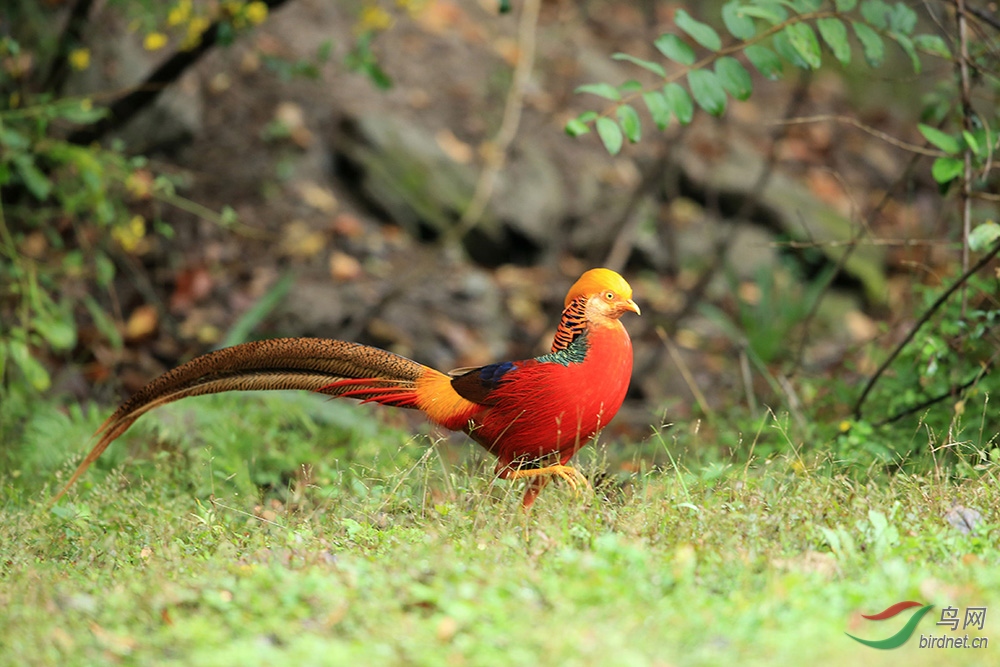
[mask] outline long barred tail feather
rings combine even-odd
[[[399,407],[416,408],[416,381],[431,369],[399,355],[373,347],[339,340],[311,338],[280,338],[246,343],[218,350],[195,358],[153,380],[120,406],[95,432],[98,441],[63,487],[50,501],[50,505],[58,501],[110,444],[119,437],[142,415],[155,408],[184,398],[230,391],[299,389],[318,392],[334,397],[352,397]]]

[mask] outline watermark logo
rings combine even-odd
[[[908,641],[915,631],[917,624],[934,606],[912,601],[903,601],[894,604],[879,613],[868,615],[862,614],[863,618],[873,621],[881,621],[892,618],[910,609],[918,608],[900,630],[891,636],[880,640],[865,639],[846,633],[850,637],[856,641],[872,648],[885,650],[898,648]],[[947,606],[941,610],[940,618],[935,625],[949,627],[951,633],[958,633],[960,621],[962,630],[974,629],[983,630],[985,625],[987,607],[966,607],[963,615],[958,607]],[[919,648],[988,648],[988,638],[984,636],[976,636],[941,633],[941,635],[919,635]]]
[[[924,615],[932,609],[934,605],[926,605],[913,601],[903,601],[892,605],[883,611],[876,614],[868,615],[862,614],[863,618],[874,621],[880,621],[892,618],[905,611],[914,607],[921,607],[918,611],[914,613],[903,627],[893,635],[885,639],[879,640],[867,640],[845,633],[849,637],[860,643],[873,648],[886,650],[897,648],[905,643],[912,635],[917,625]]]

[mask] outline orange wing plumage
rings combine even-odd
[[[155,379],[119,407],[94,434],[98,441],[51,503],[57,502],[108,446],[149,410],[183,398],[227,391],[297,389],[422,411],[432,421],[451,430],[464,431],[498,457],[497,474],[506,478],[531,478],[522,506],[529,508],[540,490],[553,475],[562,477],[575,486],[580,474],[566,464],[578,449],[612,419],[624,399],[632,369],[631,342],[618,318],[625,312],[640,312],[631,298],[632,290],[620,275],[606,269],[594,269],[584,274],[570,290],[551,353],[533,359],[488,365],[451,376],[390,352],[358,343],[316,338],[285,338],[246,343],[197,357]]]

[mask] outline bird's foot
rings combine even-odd
[[[591,490],[591,486],[586,477],[578,470],[571,466],[558,464],[540,468],[528,469],[508,470],[505,476],[509,479],[531,478],[523,503],[526,510],[533,503],[534,499],[551,476],[557,476],[563,479],[577,494],[581,487]]]

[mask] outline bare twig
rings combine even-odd
[[[737,219],[749,217],[759,203],[761,194],[772,177],[777,160],[777,148],[787,131],[787,125],[778,122],[772,135],[767,154],[756,180],[733,218]],[[691,289],[686,293],[684,303],[678,313],[672,318],[675,323],[683,320],[690,314],[701,300],[704,293],[718,269],[722,264],[726,253],[738,234],[730,233],[717,240],[714,245],[713,260],[708,267],[704,269]],[[786,120],[792,118],[797,111],[806,100],[811,78],[804,74],[799,78],[786,107],[784,116]]]
[[[77,0],[70,11],[66,24],[60,36],[54,59],[44,80],[43,90],[58,96],[62,89],[70,70],[69,66],[68,57],[72,47],[80,42],[83,30],[93,4],[93,0]]]
[[[216,44],[219,38],[222,22],[217,20],[202,34],[199,43],[190,49],[178,51],[157,68],[140,84],[108,106],[109,113],[97,122],[79,129],[71,134],[68,139],[72,144],[87,144],[100,140],[108,134],[122,127],[144,109],[151,105],[168,85],[174,82]],[[270,12],[284,4],[289,0],[264,0]]]
[[[978,7],[970,6],[966,6],[964,10],[987,24],[995,30],[1000,31],[1000,18],[991,14],[986,10]]]
[[[640,183],[636,188],[609,234],[614,239],[603,265],[614,270],[621,271],[627,261],[633,246],[635,234],[641,220],[634,213],[647,194],[660,184],[666,174],[669,163],[669,158],[661,143],[661,150],[653,163],[647,169]]]
[[[703,413],[709,418],[713,418],[713,412],[705,397],[696,382],[686,363],[662,326],[657,326],[655,330],[681,374],[681,375],[695,399]]]
[[[917,153],[921,155],[933,157],[944,157],[948,155],[942,151],[922,145],[915,144],[901,140],[877,129],[863,123],[859,120],[850,116],[829,114],[790,118],[773,122],[771,124],[782,125],[812,124],[826,122],[834,122],[852,126],[893,146],[909,152]]]
[[[958,64],[960,76],[960,92],[964,130],[973,131],[973,111],[971,99],[971,86],[969,72],[968,30],[965,0],[956,0],[956,17],[958,30],[959,50]],[[969,265],[969,237],[971,230],[971,198],[973,171],[971,149],[967,146],[964,150],[963,174],[960,195],[962,222],[962,242],[961,257],[963,270],[967,270]],[[961,311],[964,317],[967,303],[966,293],[963,286],[961,298]]]
[[[906,336],[895,348],[869,379],[854,406],[853,411],[855,418],[862,419],[862,406],[866,398],[876,383],[899,354],[913,339],[919,330],[948,299],[954,292],[965,285],[969,278],[989,263],[1000,251],[1000,243],[998,243],[974,265],[964,272],[948,289],[941,293],[926,311],[920,317]]]
[[[802,322],[801,335],[794,361],[793,374],[801,365],[803,360],[808,337],[809,325],[817,314],[824,295],[836,278],[846,265],[848,260],[858,246],[865,231],[869,230],[869,225],[891,200],[891,194],[898,185],[907,181],[919,159],[919,155],[913,154],[900,175],[891,187],[887,189],[879,201],[865,217],[846,243],[848,247],[840,256],[834,269],[827,277],[821,289],[817,292],[809,311]],[[869,224],[865,224],[864,220],[869,220]]]
[[[499,175],[506,161],[507,152],[517,133],[523,108],[524,95],[534,64],[537,25],[541,0],[524,0],[521,10],[518,32],[518,59],[514,70],[513,79],[506,100],[501,125],[494,139],[485,146],[485,164],[478,178],[473,196],[460,221],[452,233],[453,238],[460,239],[478,224],[495,189]]]
[[[909,416],[956,395],[964,391],[977,383],[991,371],[997,355],[995,355],[985,363],[973,377],[963,383],[949,387],[949,389],[916,405],[904,409],[872,425],[876,427],[887,425]]]

